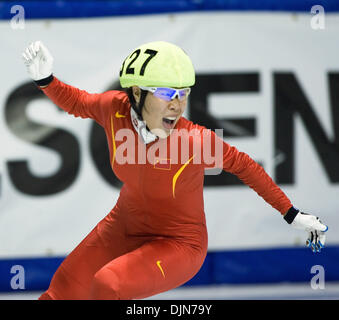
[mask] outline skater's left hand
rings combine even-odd
[[[288,212],[284,215],[284,219],[296,229],[305,230],[308,234],[308,238],[306,242],[306,245],[311,248],[313,252],[319,252],[323,248],[325,244],[325,240],[326,236],[325,233],[328,229],[328,226],[324,225],[319,219],[319,218],[309,214],[301,212],[297,209],[293,207],[291,207]]]

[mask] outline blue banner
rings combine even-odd
[[[265,11],[310,12],[313,5],[320,5],[324,7],[325,12],[339,12],[339,1],[335,0],[330,1],[326,0],[321,1],[305,0],[296,1],[292,0],[277,1],[275,0],[180,0],[145,0],[143,1],[131,0],[83,1],[69,1],[59,0],[57,1],[0,1],[0,19],[4,20],[12,18],[11,8],[15,5],[21,5],[25,10],[25,19],[32,19],[55,18],[77,18],[96,17],[119,16],[170,13],[196,12],[213,11]]]
[[[310,272],[313,266],[320,266],[324,268],[326,282],[339,281],[339,271],[338,267],[339,255],[339,246],[328,246],[323,249],[321,253],[312,253],[311,249],[303,248],[286,248],[251,250],[213,251],[209,252],[202,267],[195,277],[183,285],[186,286],[226,284],[238,285],[236,284],[264,284],[284,282],[290,283],[303,282],[310,282],[314,275]],[[47,289],[53,275],[65,257],[55,257],[53,258],[34,258],[4,259],[0,260],[0,292],[12,292],[16,290],[12,288],[13,283],[13,279],[19,272],[15,266],[19,266],[24,272],[24,290],[31,291],[42,291]],[[15,289],[20,291],[23,289]]]

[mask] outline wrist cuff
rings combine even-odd
[[[300,211],[292,206],[284,216],[284,219],[288,222],[286,223],[291,224],[298,213]]]
[[[36,85],[41,86],[45,86],[49,84],[53,81],[54,77],[52,73],[49,77],[42,79],[34,81]]]

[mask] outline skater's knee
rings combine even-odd
[[[54,299],[51,294],[47,291],[43,293],[38,299],[39,300],[54,300]]]
[[[101,300],[117,300],[121,299],[120,292],[119,277],[114,271],[107,268],[102,268],[95,274],[93,280],[90,295],[90,299]]]

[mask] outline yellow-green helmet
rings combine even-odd
[[[193,86],[195,82],[195,73],[193,65],[190,58],[188,56],[181,48],[171,43],[162,41],[157,41],[144,44],[135,49],[123,62],[120,72],[120,81],[121,87],[126,88],[134,86],[157,87],[167,87],[180,88]]]

